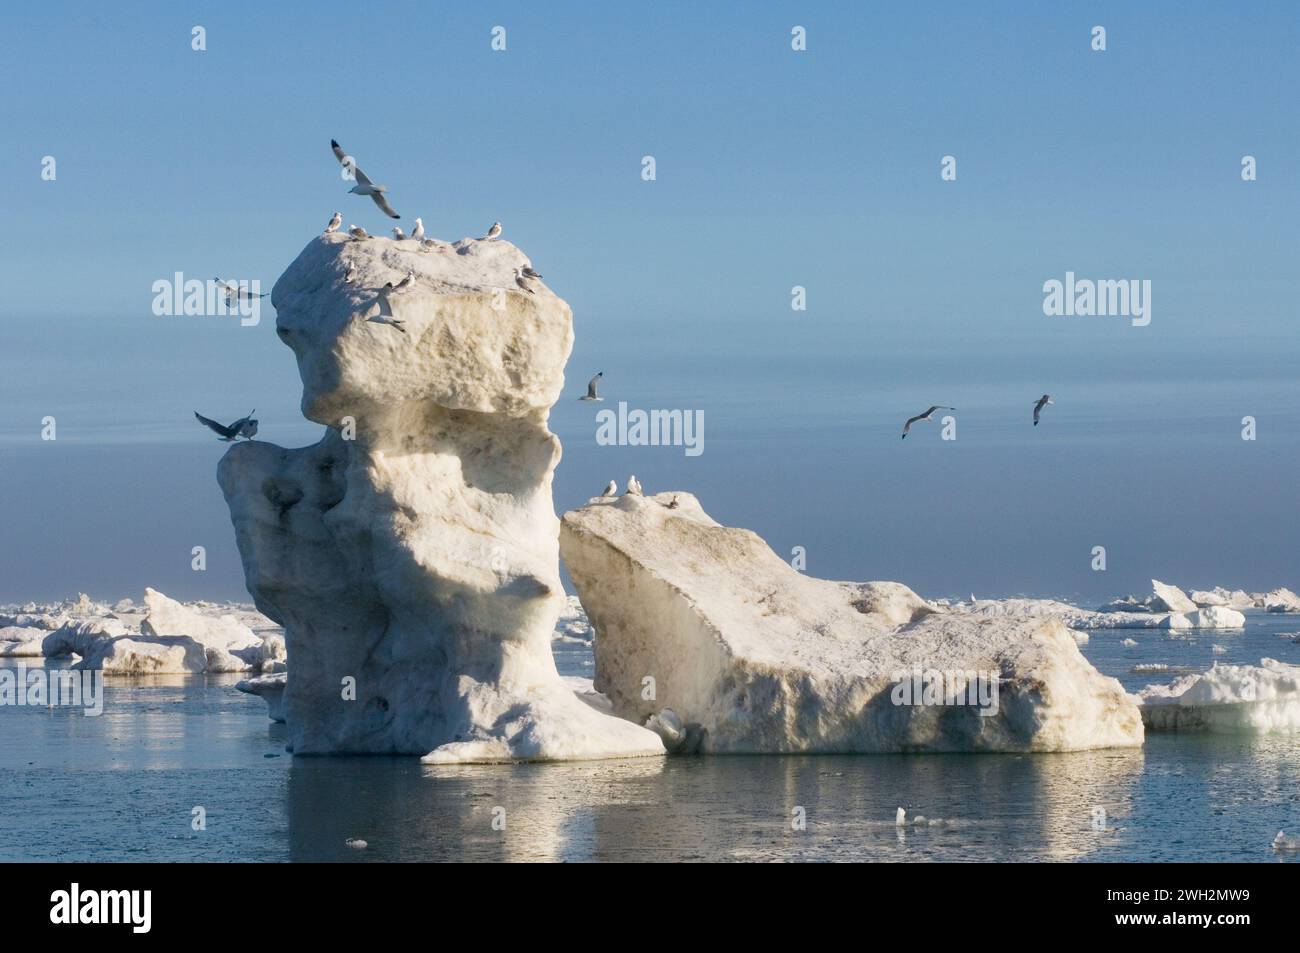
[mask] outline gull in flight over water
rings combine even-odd
[[[499,237],[502,232],[502,227],[500,222],[494,222],[488,231],[483,240],[493,240]]]
[[[227,305],[233,304],[236,299],[249,300],[254,300],[259,298],[268,296],[267,293],[255,294],[246,289],[231,283],[226,282],[219,278],[212,279],[220,286],[224,295]]]
[[[630,475],[628,482],[627,494],[642,496],[642,486],[634,475]]]
[[[1034,404],[1033,417],[1033,422],[1034,426],[1038,426],[1041,411],[1045,405],[1055,404],[1050,395],[1045,394]]]
[[[905,439],[909,431],[912,424],[921,421],[928,421],[937,410],[954,410],[957,408],[940,405],[934,405],[924,412],[908,419],[905,424],[901,437],[901,439]]]
[[[578,400],[589,401],[600,401],[604,399],[598,395],[597,390],[598,383],[603,376],[603,371],[597,374],[589,381],[586,395],[581,396]]]
[[[239,419],[227,426],[194,412],[198,421],[218,434],[220,438],[226,442],[234,442],[241,436],[251,440],[258,430],[258,421],[252,418],[253,410],[245,417]]]
[[[415,220],[415,226],[409,238],[420,240],[424,238],[425,232],[421,217],[420,219],[418,216]]]
[[[615,480],[611,480],[601,495],[602,498],[615,497],[618,491],[617,483]]]
[[[341,212],[335,211],[331,219],[324,230],[324,234],[329,234],[335,232],[340,226],[342,222]]]
[[[391,207],[386,198],[387,186],[375,185],[343,150],[333,138],[330,143],[335,156],[343,167],[351,172],[355,178],[356,184],[348,191],[352,193],[369,196],[384,214],[393,219],[399,219],[400,215]]]

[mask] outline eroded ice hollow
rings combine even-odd
[[[564,599],[558,571],[558,522],[552,502],[552,476],[561,448],[547,425],[573,342],[571,309],[538,281],[533,295],[516,288],[513,271],[529,260],[509,242],[466,240],[421,252],[418,241],[362,240],[336,234],[313,239],[277,281],[272,293],[279,335],[296,356],[303,387],[302,412],[329,430],[315,446],[292,450],[255,440],[230,447],[217,473],[231,513],[249,590],[260,611],[284,626],[289,662],[282,709],[294,753],[395,753],[425,755],[430,762],[597,758],[662,754],[658,735],[579,701],[556,672],[549,640]],[[415,282],[382,304],[376,291],[411,271]],[[405,329],[367,319],[391,314]]]
[[[598,498],[563,516],[560,548],[596,635],[596,689],[607,696],[615,713],[660,730],[670,748],[720,752],[1065,751],[1141,745],[1144,729],[1136,700],[1089,664],[1061,619],[1045,616],[988,616],[930,605],[899,582],[848,583],[820,580],[798,573],[752,532],[719,525],[686,493],[664,493],[651,497]],[[902,684],[937,685],[935,697],[897,692]],[[971,692],[971,681],[998,688]]]

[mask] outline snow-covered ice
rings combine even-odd
[[[700,750],[718,752],[1055,751],[1142,744],[1143,732],[1137,706],[1115,679],[1104,677],[1083,657],[1068,628],[1054,615],[989,617],[955,607],[940,611],[899,583],[847,583],[818,580],[796,572],[752,532],[721,526],[708,517],[689,493],[665,493],[651,497],[597,498],[563,517],[560,542],[565,561],[595,629],[596,685],[623,716],[644,723],[653,716],[660,731],[698,731]],[[986,675],[996,687],[996,706],[912,703],[894,691],[920,670],[960,675],[968,688]]]
[[[1265,732],[1300,732],[1300,667],[1265,658],[1257,665],[1215,665],[1206,672],[1184,676],[1167,685],[1150,685],[1138,692],[1136,697],[1142,706],[1142,717],[1149,729],[1158,731]]]

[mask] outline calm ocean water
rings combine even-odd
[[[1295,859],[1268,846],[1278,828],[1300,833],[1300,742],[1295,735],[1150,735],[1144,749],[1045,755],[741,756],[656,759],[553,765],[429,767],[407,757],[293,758],[283,752],[284,729],[267,721],[263,702],[234,690],[235,675],[114,680],[100,718],[65,710],[0,709],[0,860],[293,861],[545,860],[1220,861],[1277,862]],[[1282,634],[1300,629],[1300,618],[1251,612],[1244,633],[1209,633],[1190,640],[1133,630],[1094,632],[1084,654],[1131,689],[1176,674],[1134,675],[1133,665],[1156,662],[1199,670],[1220,662],[1256,662],[1263,656],[1300,663],[1300,646]],[[591,675],[591,653],[586,645],[556,644],[557,664],[564,675]],[[899,831],[893,821],[899,805],[945,823]],[[190,829],[195,806],[206,809],[206,831]],[[794,808],[806,809],[807,830],[791,829]],[[505,808],[505,831],[492,828],[497,807]],[[1092,827],[1097,807],[1105,809],[1106,830]],[[364,852],[344,846],[349,837],[368,841]]]

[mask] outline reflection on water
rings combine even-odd
[[[726,756],[539,765],[427,766],[405,758],[292,758],[284,753],[285,729],[268,721],[261,700],[234,691],[236,676],[110,679],[103,716],[87,718],[75,710],[0,707],[0,859],[441,861],[446,860],[588,861],[593,860],[1285,860],[1268,847],[1278,828],[1300,831],[1300,761],[1293,736],[1151,736],[1145,749],[1046,755]],[[893,821],[898,806],[944,823],[899,829]],[[192,811],[202,805],[207,829],[192,830]],[[806,830],[793,829],[796,807],[804,810]],[[365,851],[344,846],[349,837],[368,841]],[[1104,810],[1104,829],[1094,828],[1098,808]],[[584,662],[576,655],[562,667],[573,670]]]

